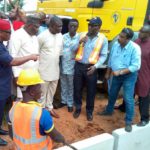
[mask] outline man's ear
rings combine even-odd
[[[34,90],[31,88],[29,88],[29,94],[30,96],[34,96]]]

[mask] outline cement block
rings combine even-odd
[[[135,125],[132,126],[132,132],[129,133],[124,130],[124,128],[118,129],[113,131],[112,135],[113,135],[115,139],[114,146],[114,150],[150,150],[150,123],[144,127],[139,127]]]
[[[105,134],[98,135],[84,140],[77,142],[73,144],[70,145],[72,145],[79,150],[113,150],[114,141],[114,137],[111,135],[107,133],[103,133]],[[72,150],[72,149],[66,146],[62,147],[57,149],[58,150]]]

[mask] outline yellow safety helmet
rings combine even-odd
[[[27,70],[22,70],[18,78],[17,83],[19,86],[26,86],[40,84],[45,82],[41,79],[41,78],[37,70],[31,69],[25,69]]]

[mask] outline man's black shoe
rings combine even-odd
[[[8,143],[4,140],[0,138],[0,146],[6,146]]]
[[[150,121],[142,121],[137,124],[138,127],[142,127],[146,126],[149,122]]]
[[[93,115],[91,114],[87,114],[87,119],[88,121],[92,121],[93,119]]]
[[[9,133],[9,132],[0,128],[0,135],[8,135]]]
[[[55,106],[55,109],[61,108],[67,105],[68,104],[60,103],[59,104]]]
[[[125,129],[126,132],[131,132],[132,130],[132,125],[130,124],[126,124]]]
[[[77,108],[73,114],[73,117],[76,118],[78,118],[81,112],[80,108],[79,111]]]
[[[68,112],[73,112],[73,107],[68,107]]]
[[[96,113],[99,115],[102,116],[111,116],[113,114],[110,112],[108,112],[105,110],[101,112]]]

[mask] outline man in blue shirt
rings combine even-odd
[[[108,47],[108,43],[107,39],[103,34],[99,33],[101,25],[102,25],[102,21],[99,17],[95,17],[90,20],[88,26],[88,33],[82,39],[82,34],[81,37],[80,44],[75,58],[76,62],[75,66],[74,81],[74,101],[76,109],[73,115],[74,118],[78,118],[81,112],[82,100],[82,93],[83,85],[86,85],[87,89],[86,106],[87,120],[92,122],[93,118],[94,102],[96,92],[97,76],[97,68],[99,68],[105,61],[107,57]]]
[[[78,24],[78,20],[74,19],[71,19],[69,22],[68,28],[69,32],[63,35],[63,49],[61,59],[61,74],[60,78],[61,84],[61,102],[59,106],[60,107],[62,107],[66,105],[68,106],[68,112],[72,112],[73,110],[73,82],[74,72],[75,58],[75,54],[78,47],[79,41],[79,34],[77,33],[76,32],[78,28],[79,22]]]
[[[38,58],[39,57],[35,54],[24,57],[22,57],[12,58],[9,54],[9,53],[6,48],[4,44],[3,45],[3,41],[7,41],[10,39],[11,29],[10,24],[8,21],[0,19],[0,135],[7,135],[8,133],[8,131],[6,131],[1,128],[2,124],[3,114],[5,105],[8,98],[11,94],[11,84],[12,74],[12,70],[11,66],[15,66],[20,65],[30,60],[32,60],[36,61]],[[0,138],[0,145],[7,145],[7,142]]]
[[[128,133],[132,131],[132,126],[131,126],[134,114],[134,91],[135,83],[137,79],[137,72],[140,68],[141,64],[141,51],[139,46],[135,43],[131,41],[133,34],[134,34],[132,30],[128,28],[124,28],[121,32],[119,36],[118,41],[116,41],[112,47],[109,59],[107,72],[105,76],[108,80],[112,74],[114,76],[113,77],[111,85],[109,92],[109,97],[108,104],[106,108],[103,112],[99,112],[98,114],[107,116],[108,115],[112,115],[114,107],[118,94],[118,93],[120,89],[122,85],[123,87],[123,95],[126,106],[126,115],[125,120],[126,124],[125,129]]]

